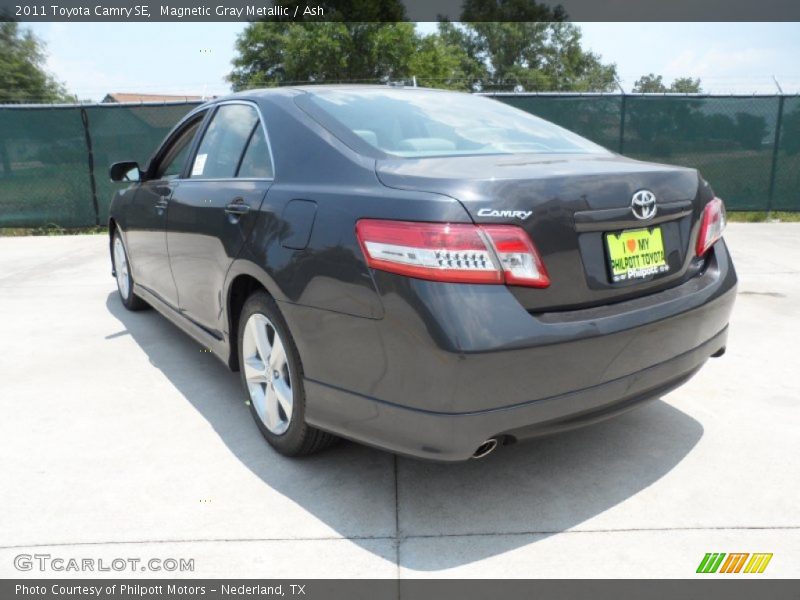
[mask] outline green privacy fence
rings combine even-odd
[[[110,182],[107,167],[113,162],[121,160],[135,160],[144,165],[155,148],[180,118],[198,103],[169,103],[124,105],[116,104],[53,106],[0,106],[0,227],[35,227],[51,224],[67,227],[82,227],[105,223],[111,198],[114,191],[123,185]]]
[[[800,96],[736,96],[565,94],[497,94],[496,98],[566,127],[610,149],[639,159],[698,167],[731,210],[800,210]],[[36,227],[52,223],[64,227],[82,227],[106,222],[111,196],[120,185],[111,183],[106,175],[109,164],[119,160],[136,160],[144,166],[150,154],[178,119],[198,104],[182,102],[132,105],[112,104],[56,106],[0,106],[0,227]]]
[[[625,95],[497,94],[497,99],[547,119],[574,131],[610,149],[637,159],[695,167],[701,171],[730,210],[800,210],[800,96]]]

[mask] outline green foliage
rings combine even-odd
[[[433,34],[423,37],[418,41],[417,46],[409,62],[409,69],[411,74],[416,77],[418,85],[425,87],[431,87],[453,89],[468,89],[467,82],[475,76],[477,67],[459,46],[449,45],[438,35]]]
[[[83,235],[108,235],[108,227],[104,225],[88,227],[65,228],[55,223],[48,223],[41,226],[33,228],[6,228],[0,227],[0,237],[44,236]]]
[[[633,88],[633,92],[638,93],[663,93],[667,92],[667,87],[663,84],[663,80],[662,76],[653,74],[645,75],[639,78],[635,83]]]
[[[769,212],[763,211],[740,211],[736,212],[728,210],[728,222],[744,222],[748,223],[773,221],[771,222],[800,222],[800,212],[776,211]]]
[[[0,102],[18,102],[41,103],[68,101],[74,101],[75,97],[67,94],[63,86],[44,70],[44,56],[42,43],[28,30],[22,31],[16,22],[0,22]]]
[[[616,71],[614,65],[602,65],[597,56],[582,49],[580,30],[574,24],[555,22],[482,22],[461,25],[463,36],[462,49],[477,63],[485,66],[485,73],[475,82],[482,90],[509,89],[520,91],[585,91],[589,90],[604,91],[613,89]]]
[[[234,69],[229,78],[235,90],[302,82],[315,83],[346,81],[385,81],[410,76],[410,62],[419,42],[412,23],[367,23],[333,22],[292,23],[257,22],[248,25],[236,42],[238,54],[234,61]]]
[[[668,88],[664,83],[662,76],[651,73],[640,77],[635,83],[632,92],[639,93],[702,93],[701,80],[687,77],[676,78]]]
[[[682,77],[674,80],[670,87],[670,92],[677,93],[702,93],[701,85],[701,81],[699,78],[695,79],[688,77]]]
[[[520,0],[497,0],[493,2],[466,0],[464,14],[486,14],[498,19],[523,13],[530,18],[544,18],[548,22],[487,22],[458,24],[441,22],[436,33],[425,36],[419,34],[412,23],[360,23],[345,21],[293,23],[258,22],[248,25],[237,40],[233,72],[228,76],[235,90],[293,83],[409,81],[414,76],[420,85],[469,90],[516,90],[609,91],[615,88],[616,67],[602,63],[598,56],[582,49],[580,28],[562,20],[567,17],[559,7],[555,9]]]

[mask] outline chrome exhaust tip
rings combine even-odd
[[[490,454],[497,448],[498,444],[498,440],[495,438],[490,438],[481,444],[472,455],[472,459],[478,459],[486,457]]]

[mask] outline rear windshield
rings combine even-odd
[[[311,102],[333,119],[373,147],[385,153],[403,157],[456,156],[467,155],[540,153],[608,153],[604,148],[549,122],[490,98],[461,93],[408,89],[373,89],[368,90],[336,89],[321,89],[311,93]]]

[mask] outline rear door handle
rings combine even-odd
[[[227,205],[225,209],[225,213],[229,215],[241,216],[249,212],[250,208],[248,204],[244,203],[243,199],[237,198]]]
[[[168,202],[169,198],[167,197],[161,197],[155,202],[154,206],[158,211],[162,211],[166,209],[168,205]]]

